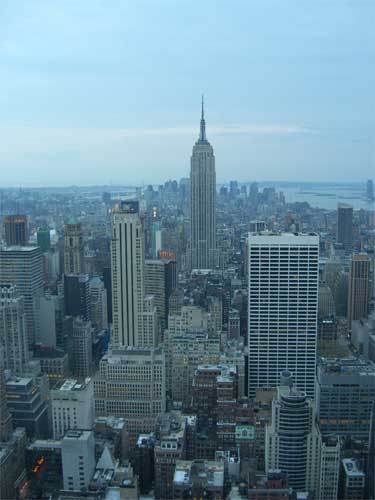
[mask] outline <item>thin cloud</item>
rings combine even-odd
[[[142,138],[183,136],[195,138],[199,132],[197,126],[188,126],[145,128],[125,128],[121,129],[107,128],[50,128],[20,127],[0,127],[0,132],[2,136],[2,143],[0,150],[4,151],[15,146],[24,151],[48,150],[57,147],[83,147],[94,144],[104,146],[130,139]],[[311,130],[295,125],[267,125],[245,124],[244,125],[210,126],[208,132],[209,136],[222,135],[284,135],[305,134]]]

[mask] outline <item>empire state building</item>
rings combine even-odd
[[[206,135],[203,98],[202,101],[202,112],[200,124],[200,134],[198,139],[193,148],[191,159],[190,184],[190,212],[191,234],[191,265],[192,269],[213,269],[216,265],[216,184],[215,161],[214,152],[211,144],[207,141]]]

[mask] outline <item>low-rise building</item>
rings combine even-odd
[[[224,498],[224,464],[218,461],[198,460],[189,461],[183,460],[179,460],[176,464],[173,480],[174,499],[201,498],[209,498],[215,500],[220,500]]]
[[[88,487],[89,483],[93,476],[95,469],[95,443],[92,431],[82,430],[71,430],[67,432],[62,441],[62,456],[63,478],[64,490],[73,491],[80,491]]]
[[[349,458],[344,458],[341,462],[341,474],[339,496],[340,500],[361,500],[364,498],[365,488],[365,481],[366,477],[357,460]]]

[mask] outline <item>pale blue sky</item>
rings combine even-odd
[[[117,183],[128,184],[153,183],[188,175],[191,149],[198,135],[201,92],[205,92],[207,134],[215,150],[218,181],[237,180],[364,180],[375,175],[375,0],[173,0],[0,0],[0,186],[21,185],[25,186]]]

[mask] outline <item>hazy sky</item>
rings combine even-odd
[[[189,175],[191,149],[198,135],[201,92],[205,93],[207,134],[215,150],[218,181],[237,180],[363,180],[375,176],[375,0],[172,0],[0,0],[0,186],[26,186],[117,183],[126,184],[153,183]]]

